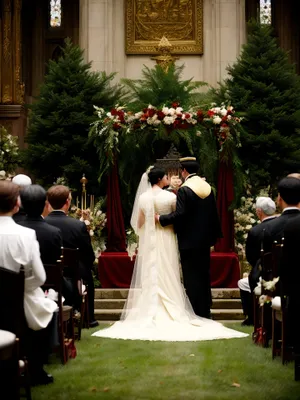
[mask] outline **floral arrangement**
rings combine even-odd
[[[275,277],[277,278],[274,278],[270,281],[264,281],[264,280],[260,278],[260,281],[259,281],[257,286],[254,291],[255,295],[260,295],[259,300],[259,302],[260,306],[264,306],[264,304],[269,303],[271,303],[273,298],[272,293],[273,292],[275,291],[277,282],[279,281],[279,277]],[[265,294],[261,294],[262,290],[262,285],[266,293]]]
[[[248,196],[250,197],[241,197],[241,206],[237,209],[234,210],[234,219],[235,225],[234,223],[235,233],[235,244],[236,250],[242,260],[245,260],[246,256],[245,255],[245,245],[249,230],[254,226],[259,223],[258,219],[255,212],[255,198]]]
[[[18,166],[19,160],[19,156],[18,137],[12,135],[8,133],[6,129],[2,126],[0,126],[0,163],[1,179],[9,179],[13,175],[15,170]]]
[[[216,136],[221,151],[226,141],[235,141],[235,146],[239,148],[240,144],[238,130],[234,128],[241,122],[242,118],[235,116],[235,109],[230,105],[225,105],[223,102],[219,107],[214,103],[211,104],[211,108],[207,111],[195,108],[184,110],[178,102],[173,102],[170,107],[165,105],[161,108],[157,108],[150,104],[143,110],[136,112],[127,111],[125,106],[116,106],[108,112],[102,108],[94,106],[99,119],[93,123],[92,131],[99,137],[105,138],[105,149],[107,156],[111,156],[115,151],[119,151],[118,148],[121,135],[129,134],[137,130],[142,131],[149,128],[156,132],[163,130],[167,134],[174,131],[191,130],[191,134],[198,136],[202,135],[201,128],[211,132]]]
[[[138,247],[138,237],[135,233],[133,229],[128,229],[126,232],[126,236],[127,250],[126,248],[129,257],[132,259],[136,255]]]
[[[95,258],[98,258],[99,254],[105,249],[105,238],[103,234],[103,229],[105,228],[107,220],[105,213],[101,211],[102,202],[100,200],[95,206],[93,210],[89,208],[85,210],[82,210],[74,205],[70,208],[69,212],[69,216],[76,218],[85,223],[88,231],[91,237],[93,248],[95,252]]]

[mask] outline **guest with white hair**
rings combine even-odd
[[[246,242],[246,258],[252,268],[249,277],[242,278],[238,282],[244,314],[246,318],[241,325],[253,325],[252,293],[259,279],[259,269],[256,267],[259,262],[264,232],[266,225],[276,217],[275,215],[276,207],[275,202],[269,197],[258,197],[256,200],[256,213],[261,223],[255,226],[248,232],[248,236]]]
[[[23,188],[32,184],[32,181],[30,177],[24,174],[19,174],[15,176],[14,176],[12,180],[13,183],[19,186],[19,188],[20,192],[21,192]],[[26,214],[23,208],[21,202],[20,204],[19,211],[15,214],[13,216],[14,221],[17,223],[18,223],[25,220],[26,216]]]

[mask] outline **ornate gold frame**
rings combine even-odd
[[[158,54],[157,44],[163,35],[167,36],[162,28],[160,37],[155,40],[136,40],[136,27],[137,19],[136,10],[137,0],[125,0],[125,50],[126,54],[148,54],[146,55]],[[190,1],[192,5],[193,15],[192,14],[193,30],[193,40],[176,40],[172,41],[172,39],[168,38],[172,46],[172,54],[203,54],[203,0],[182,0],[185,1]],[[176,22],[174,22],[174,31],[176,28]]]

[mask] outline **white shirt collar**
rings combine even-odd
[[[282,210],[282,213],[289,210],[296,210],[300,211],[300,209],[297,207],[293,207],[295,206],[291,207],[287,207]]]
[[[4,223],[16,224],[12,217],[10,216],[0,216],[0,220],[2,222],[0,222],[1,224]]]
[[[269,219],[272,219],[276,217],[277,216],[273,215],[271,216],[270,216],[263,218],[261,222],[265,221]]]

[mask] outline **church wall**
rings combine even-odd
[[[81,47],[85,49],[85,56],[87,61],[92,61],[92,66],[94,70],[118,73],[117,78],[140,78],[143,65],[151,67],[155,65],[155,61],[151,60],[151,56],[143,55],[125,55],[125,33],[124,4],[125,0],[80,0],[80,8],[79,39]],[[204,51],[203,55],[181,55],[178,64],[185,63],[184,78],[194,77],[194,79],[204,81],[214,86],[226,76],[226,67],[234,62],[240,53],[241,47],[246,38],[245,23],[245,0],[203,0],[203,25]]]

